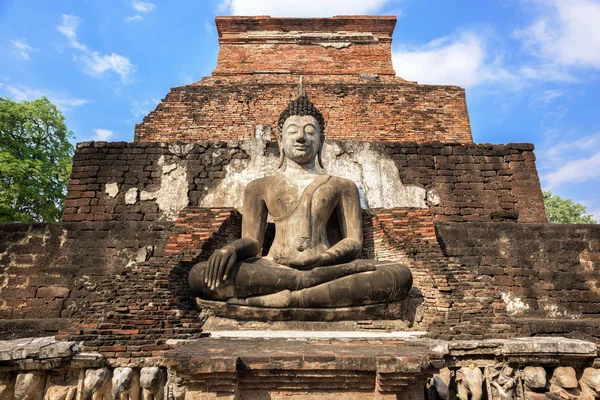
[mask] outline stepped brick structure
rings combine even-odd
[[[201,140],[243,140],[253,138],[256,125],[275,126],[280,112],[292,98],[299,74],[304,76],[311,99],[324,114],[326,135],[329,139],[387,142],[438,142],[472,143],[464,89],[453,86],[419,85],[396,76],[392,66],[391,40],[396,17],[361,17],[303,19],[256,17],[216,17],[220,51],[213,75],[191,85],[174,88],[160,104],[135,129],[135,141],[172,142],[193,142]]]
[[[134,400],[139,393],[151,399],[278,398],[380,398],[433,399],[484,394],[486,399],[546,398],[567,393],[591,399],[599,395],[600,297],[600,225],[549,225],[546,218],[532,144],[473,144],[464,91],[461,87],[424,85],[397,77],[392,67],[391,44],[396,17],[347,16],[316,19],[260,17],[217,17],[220,51],[213,75],[174,89],[135,127],[133,142],[88,142],[77,145],[62,223],[0,224],[0,399],[24,398],[26,392],[53,399],[97,397],[126,393]],[[324,312],[265,310],[259,322],[228,304],[195,301],[187,280],[192,266],[241,235],[241,204],[243,189],[250,180],[276,173],[279,156],[277,118],[293,97],[301,76],[308,94],[325,118],[323,159],[326,172],[353,180],[358,186],[362,208],[363,259],[400,262],[410,266],[415,281],[408,297],[400,301],[339,310],[335,322]],[[262,254],[266,254],[276,229],[269,223]]]

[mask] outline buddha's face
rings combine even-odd
[[[282,139],[282,145],[286,157],[299,164],[305,164],[314,161],[322,144],[322,137],[318,121],[313,116],[299,116],[295,115],[287,118],[283,126]]]

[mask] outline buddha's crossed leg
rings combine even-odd
[[[233,303],[265,307],[332,307],[353,306],[380,303],[405,297],[412,286],[412,274],[406,266],[392,262],[365,260],[356,260],[349,263],[315,268],[311,270],[298,270],[277,264],[269,260],[256,258],[239,263],[236,274],[213,290],[209,289],[203,280],[206,262],[195,264],[190,275],[190,287],[206,299],[227,300]]]

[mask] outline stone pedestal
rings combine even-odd
[[[443,365],[443,354],[421,345],[409,345],[404,340],[358,339],[313,339],[305,338],[253,338],[249,339],[229,338],[210,338],[198,340],[166,353],[164,359],[170,370],[186,382],[186,400],[225,398],[238,399],[294,398],[311,399],[363,399],[408,398],[416,400],[424,399],[425,380]]]

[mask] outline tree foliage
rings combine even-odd
[[[576,203],[569,199],[565,199],[553,194],[549,191],[544,191],[543,196],[548,222],[552,223],[571,224],[596,224],[597,222],[593,219],[592,215],[586,213],[586,207],[580,204]]]
[[[67,184],[70,175],[73,152],[73,145],[68,141],[74,135],[66,128],[64,115],[45,97],[32,101],[15,102],[7,98],[0,97],[0,221],[59,221],[62,215]]]

